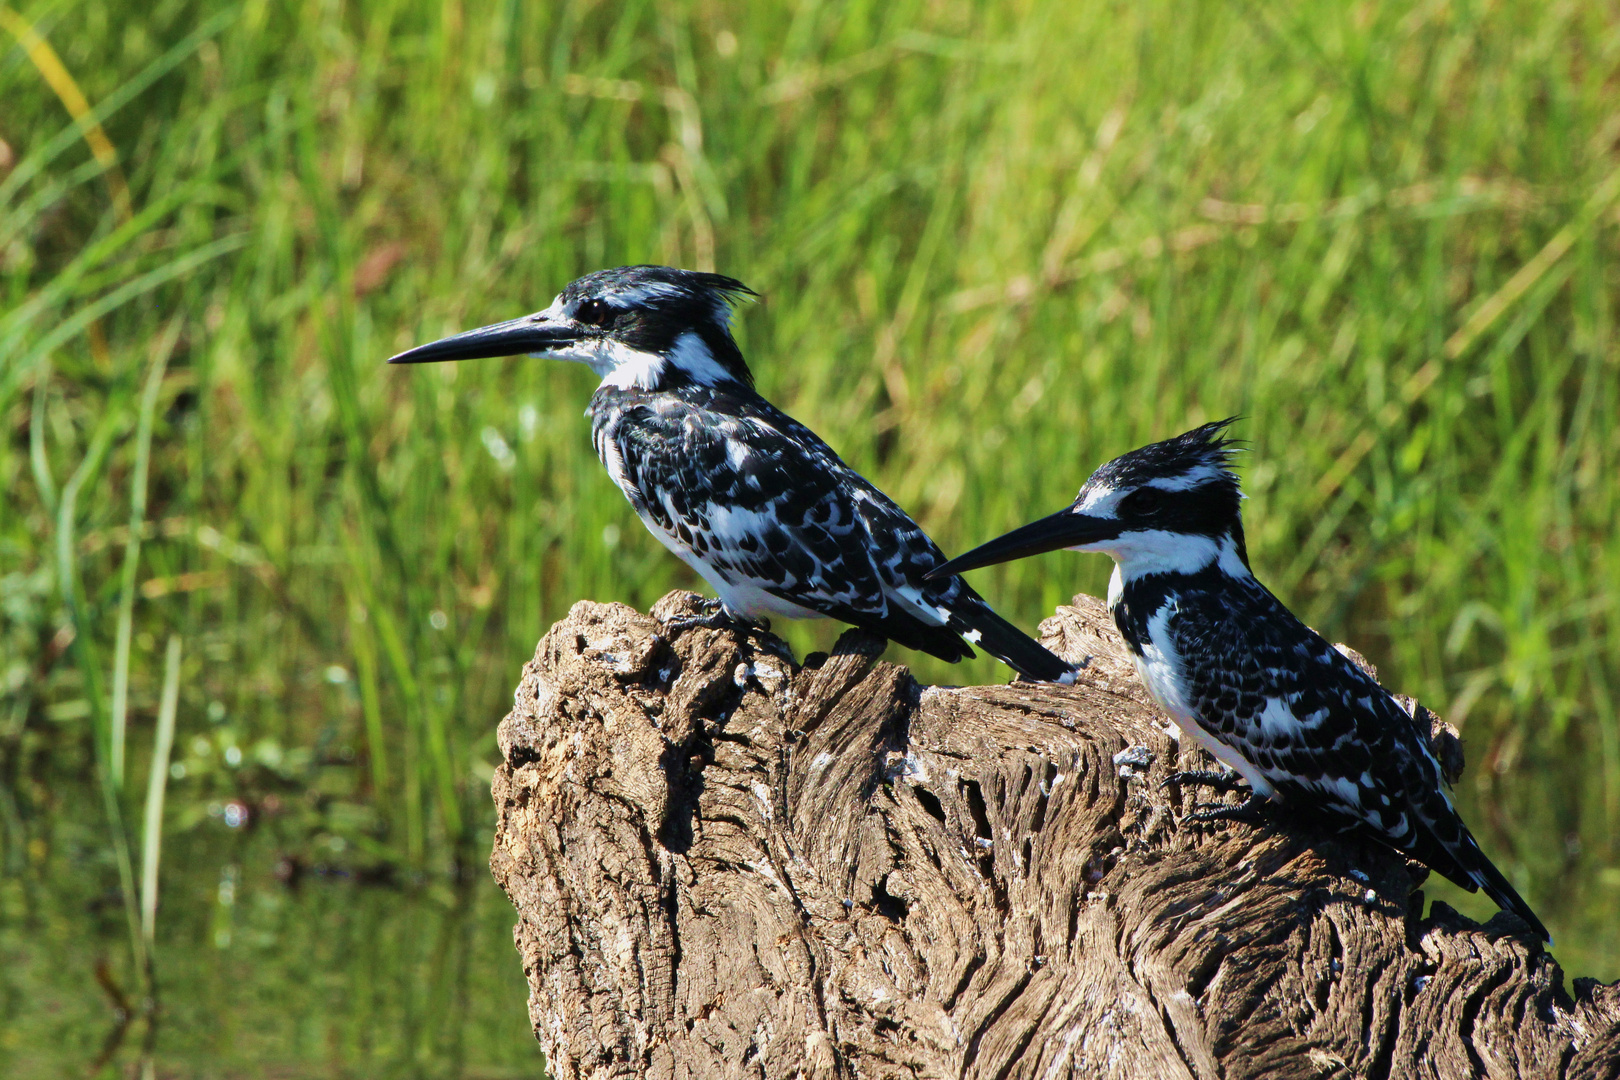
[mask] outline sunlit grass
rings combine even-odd
[[[739,326],[762,391],[819,432],[954,552],[1063,504],[1100,460],[1214,417],[1242,413],[1251,555],[1263,578],[1318,628],[1367,652],[1387,679],[1460,723],[1471,758],[1461,800],[1484,845],[1556,931],[1560,957],[1580,974],[1619,975],[1620,719],[1616,719],[1620,366],[1613,336],[1617,25],[1598,5],[859,3],[848,5],[449,5],[400,0],[362,5],[36,5],[18,10],[52,42],[118,153],[133,212],[118,212],[92,150],[20,49],[0,56],[0,297],[0,677],[6,867],[50,830],[30,777],[67,776],[88,751],[110,755],[116,661],[128,655],[128,776],[146,768],[169,635],[187,642],[167,821],[194,828],[187,806],[299,787],[322,795],[279,823],[292,850],[342,837],[350,857],[429,870],[481,860],[494,725],[539,634],[581,597],[647,606],[667,589],[699,583],[643,531],[592,455],[583,409],[593,384],[585,370],[518,359],[403,370],[380,363],[400,347],[537,308],[580,272],[635,261],[715,267],[762,292]],[[974,576],[1006,615],[1030,627],[1074,591],[1103,589],[1106,560],[1059,553]],[[130,525],[144,379],[163,355],[146,503]],[[926,680],[1003,680],[988,660],[956,667],[895,649]],[[119,632],[125,553],[140,558],[125,654]],[[832,628],[786,627],[800,653],[831,644]]]

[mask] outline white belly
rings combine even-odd
[[[649,532],[702,577],[716,592],[719,598],[730,613],[753,619],[780,617],[799,619],[825,618],[823,614],[772,594],[751,579],[730,580],[716,568],[701,558],[676,536],[672,535],[646,516],[641,516]]]
[[[709,581],[728,610],[755,619],[777,616],[796,619],[818,619],[828,617],[821,613],[794,603],[768,592],[749,581],[725,584],[715,575],[694,564],[694,568]]]

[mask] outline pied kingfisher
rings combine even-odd
[[[1448,797],[1428,736],[1380,684],[1292,614],[1251,572],[1245,546],[1238,479],[1230,469],[1232,444],[1219,436],[1232,420],[1223,420],[1125,454],[1095,470],[1070,507],[998,538],[932,571],[944,575],[1062,548],[1110,554],[1115,563],[1107,601],[1143,682],[1180,729],[1246,780],[1251,793],[1243,805],[1191,812],[1189,819],[1250,818],[1266,798],[1319,816],[1342,827],[1366,826],[1379,840],[1431,867],[1470,892],[1480,889],[1550,942],[1545,926],[1480,849]],[[1173,780],[1232,784],[1224,774],[1182,773]]]
[[[1033,681],[1071,681],[1073,668],[996,614],[959,576],[924,582],[924,574],[945,560],[936,545],[899,507],[844,463],[820,438],[761,398],[729,327],[734,302],[753,291],[731,277],[657,266],[632,266],[595,272],[570,283],[545,310],[410,349],[389,362],[407,363],[527,354],[583,363],[602,379],[588,406],[596,452],[648,530],[719,592],[719,616],[749,622],[775,617],[832,617],[951,662],[973,657],[970,641]]]

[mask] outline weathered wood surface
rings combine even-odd
[[[883,644],[853,631],[799,669],[775,637],[696,629],[666,640],[659,620],[622,606],[580,602],[541,642],[499,732],[505,760],[493,780],[498,823],[491,868],[521,914],[514,933],[530,987],[530,1019],[558,1080],[580,1077],[1620,1077],[1620,984],[1573,983],[1510,915],[1479,926],[1443,907],[1424,919],[1419,867],[1355,839],[1245,825],[1178,828],[1181,793],[1160,780],[1199,758],[1179,751],[1132,674],[1102,604],[1083,596],[1044,625],[1049,648],[1090,662],[1077,686],[920,687],[903,667],[877,661]],[[653,610],[663,617],[691,611],[689,594],[670,594]]]

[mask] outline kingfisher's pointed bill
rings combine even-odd
[[[389,359],[389,364],[405,364],[502,357],[541,353],[576,344],[585,336],[584,328],[569,321],[553,319],[543,312],[467,331],[410,349]]]
[[[1122,527],[1120,521],[1095,517],[1071,508],[1058,512],[1007,533],[951,560],[929,572],[926,577],[934,579],[1065,548],[1083,547],[1116,538]]]

